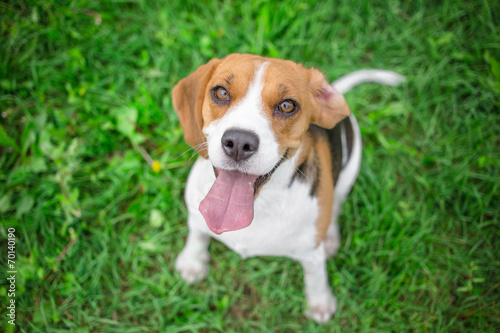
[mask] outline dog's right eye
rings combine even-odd
[[[229,93],[224,87],[220,86],[215,86],[217,87],[212,88],[212,97],[214,100],[214,101],[219,103],[222,102],[224,103],[229,102],[230,98]]]
[[[287,99],[282,101],[274,107],[274,114],[281,117],[288,117],[292,116],[297,113],[297,112],[300,108],[299,103],[292,99]]]

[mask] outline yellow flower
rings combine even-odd
[[[152,166],[152,168],[155,173],[159,173],[161,169],[160,162],[158,160],[154,160]]]

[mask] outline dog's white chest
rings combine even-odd
[[[250,226],[240,230],[227,232],[217,236],[209,230],[203,217],[198,209],[200,203],[208,192],[215,179],[210,162],[200,157],[192,168],[186,190],[186,201],[189,211],[189,222],[190,228],[195,228],[207,233],[225,244],[243,257],[262,255],[284,256],[297,259],[313,251],[316,247],[315,237],[316,233],[315,223],[318,215],[318,203],[315,197],[310,196],[310,185],[295,180],[289,187],[288,167],[284,165],[282,170],[278,170],[269,183],[264,185],[254,203],[254,218]]]

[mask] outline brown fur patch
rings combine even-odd
[[[319,214],[315,223],[317,232],[316,237],[317,244],[321,243],[325,236],[331,221],[331,217],[334,197],[334,184],[332,172],[332,165],[330,149],[327,136],[324,130],[315,126],[311,126],[304,138],[302,144],[296,164],[297,172],[293,177],[291,181],[295,181],[295,177],[310,184],[311,186],[310,195],[318,198]]]
[[[316,231],[317,229],[316,240],[318,245],[324,238],[330,225],[333,206],[334,194],[334,189],[332,173],[332,168],[329,145],[325,136],[321,135],[316,138],[315,144],[315,148],[318,157],[317,161],[319,168],[317,194],[319,210],[319,215],[316,224]]]
[[[330,129],[350,114],[350,110],[342,94],[338,93],[326,80],[324,74],[314,68],[309,70],[310,78],[310,86],[314,99],[313,99],[316,105],[312,116],[311,123],[315,124],[323,128]]]
[[[303,139],[309,125],[312,111],[312,107],[310,90],[308,86],[308,71],[302,65],[296,64],[290,61],[275,61],[269,63],[266,69],[264,80],[264,88],[262,92],[262,99],[265,111],[271,121],[271,125],[281,150],[292,149],[298,149]],[[299,109],[293,116],[281,116],[274,114],[275,107],[285,100],[292,100],[296,102]]]
[[[191,146],[196,148],[202,156],[206,157],[206,139],[202,133],[203,123],[203,117],[202,112],[205,96],[206,87],[208,82],[212,76],[212,74],[219,64],[221,60],[213,59],[208,63],[199,67],[198,69],[187,77],[178,82],[172,91],[173,103],[174,108],[177,113],[184,131],[184,137],[186,142]]]
[[[218,67],[207,84],[203,110],[204,128],[212,122],[223,117],[227,112],[229,108],[237,103],[246,96],[250,84],[259,66],[263,61],[261,57],[250,55],[238,55],[234,54],[226,57]],[[230,98],[230,103],[226,104],[219,104],[215,102],[210,95],[209,90],[217,86],[222,86],[229,92]]]

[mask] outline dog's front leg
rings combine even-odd
[[[209,255],[208,248],[211,237],[192,228],[191,228],[189,232],[185,246],[177,258],[175,266],[184,281],[190,284],[203,280],[208,272],[208,265]]]
[[[323,249],[318,248],[311,256],[304,260],[300,261],[304,271],[305,291],[307,302],[307,309],[305,315],[318,323],[325,323],[336,313],[337,307],[337,300],[333,295],[329,286],[328,282],[326,266],[326,260]]]

